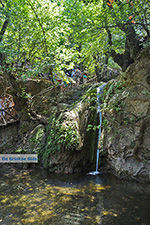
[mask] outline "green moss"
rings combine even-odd
[[[46,145],[44,151],[42,151],[42,158],[45,162],[46,165],[48,159],[51,153],[58,152],[62,150],[68,151],[66,150],[72,150],[77,148],[79,144],[79,132],[75,121],[69,121],[65,119],[67,118],[59,117],[57,120],[54,116],[50,121],[48,126],[47,129],[47,140]]]
[[[95,155],[96,155],[95,151],[97,147],[97,131],[96,129],[94,130],[89,131],[87,137],[87,141],[86,146],[87,144],[87,149],[88,149],[90,145],[90,148],[88,152],[89,156],[88,158],[89,158],[92,163],[95,159]],[[91,118],[93,125],[96,125],[97,123],[97,115],[95,112],[95,115]]]
[[[83,107],[89,111],[88,117],[89,117],[87,124],[92,124],[92,129],[86,132],[84,139],[84,148],[87,152],[87,157],[92,163],[95,159],[97,144],[97,131],[98,133],[97,124],[97,88],[102,84],[96,84],[88,89],[82,97],[81,97],[75,102],[71,105],[69,111],[66,113],[61,114],[58,119],[56,116],[50,118],[48,127],[47,128],[47,138],[45,148],[41,152],[41,157],[44,162],[44,166],[47,167],[49,159],[52,154],[61,154],[62,151],[66,151],[82,149],[83,143],[82,138],[80,132],[84,132],[86,131],[81,131],[81,127],[84,127],[81,120],[80,115],[82,118],[82,112],[84,111]]]

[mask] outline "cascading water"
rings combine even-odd
[[[94,172],[98,172],[98,168],[99,156],[99,149],[97,149],[97,153],[96,162],[96,171]]]
[[[97,112],[99,115],[99,121],[100,123],[98,135],[97,151],[96,166],[96,170],[87,174],[91,175],[95,175],[99,174],[98,168],[99,156],[99,143],[101,135],[101,130],[102,118],[101,107],[100,96],[101,96],[103,92],[103,88],[105,87],[107,83],[104,83],[104,84],[97,88],[97,99],[98,105]]]

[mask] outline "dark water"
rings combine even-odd
[[[138,184],[131,182],[120,181],[114,177],[107,174],[102,174],[95,176],[80,175],[68,176],[60,176],[48,175],[48,173],[42,170],[19,171],[15,169],[10,169],[6,170],[0,170],[0,225],[36,224],[51,225],[99,225],[150,225],[150,186]]]

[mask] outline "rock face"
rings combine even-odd
[[[41,161],[44,167],[48,168],[50,172],[63,173],[71,173],[78,172],[87,171],[91,165],[93,158],[89,157],[92,150],[91,146],[85,146],[89,139],[89,135],[86,129],[89,122],[93,116],[90,107],[93,101],[94,100],[90,101],[91,95],[93,99],[92,93],[96,95],[96,88],[92,86],[89,90],[84,93],[84,95],[80,95],[80,99],[72,105],[72,104],[65,109],[65,111],[63,107],[61,108],[59,116],[53,115],[50,119],[46,134],[46,141],[45,146],[41,152]],[[93,137],[95,144],[96,140],[95,132],[93,135],[89,134]],[[96,118],[92,121],[93,125],[96,125]],[[64,96],[64,99],[67,98],[66,96]]]
[[[91,131],[87,132],[86,129],[89,123],[95,125],[97,122],[95,106],[96,94],[96,86],[94,85],[88,84],[70,87],[66,90],[61,90],[60,87],[53,87],[49,82],[42,80],[35,80],[29,79],[24,82],[22,81],[18,81],[20,88],[20,95],[20,104],[24,107],[18,107],[17,111],[20,115],[19,120],[15,123],[4,126],[0,126],[0,153],[21,153],[26,154],[37,153],[39,157],[39,163],[46,168],[48,168],[50,172],[61,173],[71,173],[84,171],[92,165],[95,153],[94,154],[96,139],[96,132],[92,133]],[[11,85],[11,81],[7,84],[7,79],[3,75],[2,96],[4,92],[7,94],[7,87]],[[25,99],[27,103],[26,108],[21,102]],[[88,145],[89,140],[92,140],[92,146]]]
[[[149,65],[150,57],[150,48],[147,48],[140,54],[135,63],[130,66],[127,71],[123,79],[121,78],[110,82],[107,86],[108,91],[106,95],[104,115],[105,119],[104,121],[103,140],[103,147],[107,155],[108,164],[114,171],[117,175],[132,178],[139,180],[150,180],[150,91],[150,63]]]
[[[7,126],[0,127],[0,153],[37,153],[41,164],[51,172],[62,173],[72,173],[90,170],[93,162],[95,167],[95,162],[97,143],[97,125],[98,120],[96,110],[96,88],[102,84],[91,85],[91,84],[80,85],[64,91],[60,90],[60,87],[54,87],[43,81],[36,81],[29,80],[22,84],[21,83],[22,93],[20,91],[20,97],[11,90],[9,86],[13,87],[15,83],[11,84],[12,80],[9,83],[5,77],[0,76],[0,80],[2,84],[0,95],[9,93],[13,95],[19,116],[18,122]],[[104,90],[103,119],[103,129],[101,143],[109,166],[118,176],[131,178],[139,180],[150,180],[150,86],[150,48],[146,48],[139,56],[136,62],[129,67],[124,76],[118,78],[109,82]],[[89,131],[87,131],[88,124],[90,127]],[[28,99],[25,105],[24,99]]]

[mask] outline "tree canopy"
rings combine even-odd
[[[4,60],[9,66],[9,70],[13,71],[16,76],[26,77],[32,75],[36,75],[42,72],[49,72],[52,77],[52,72],[58,72],[62,73],[66,70],[72,69],[75,65],[79,65],[95,74],[96,69],[101,69],[102,65],[106,62],[111,66],[116,66],[115,62],[125,71],[128,66],[133,63],[139,51],[150,43],[150,4],[148,0],[92,0],[94,1],[67,0],[0,0],[0,59],[2,68]]]

